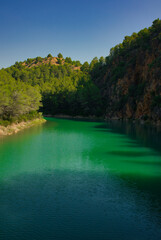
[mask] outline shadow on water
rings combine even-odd
[[[135,160],[130,160],[130,164],[136,164],[145,165],[143,166],[148,165],[161,167],[161,161],[155,162],[157,161],[147,161],[143,160],[142,162],[139,158],[139,161]],[[129,160],[125,160],[122,162],[129,163]]]
[[[127,143],[136,144],[137,147],[139,147],[137,145],[141,145],[143,146],[152,148],[160,152],[161,154],[161,127],[156,127],[148,125],[144,125],[137,123],[128,122],[120,121],[108,121],[95,126],[96,129],[102,132],[111,132],[113,133],[127,135],[133,141],[127,141]]]
[[[153,204],[157,200],[161,206],[161,193],[160,189],[161,175],[161,128],[159,127],[148,126],[139,124],[129,123],[121,121],[112,121],[110,122],[105,122],[93,127],[96,129],[96,130],[102,132],[102,131],[107,132],[107,136],[109,135],[108,133],[113,133],[117,135],[127,136],[129,138],[122,139],[119,144],[113,145],[115,144],[115,140],[112,142],[113,144],[105,154],[107,155],[107,161],[110,162],[109,168],[113,170],[114,174],[115,174],[125,181],[127,185],[131,188],[137,187],[137,189],[153,197]]]
[[[143,152],[129,151],[122,151],[124,150],[119,151],[115,150],[117,151],[110,151],[107,153],[113,155],[117,156],[132,157],[138,157],[153,156],[158,154],[151,153],[151,154],[148,152]]]
[[[1,228],[0,237],[1,240],[17,240],[21,239],[26,240],[42,240],[46,239],[67,240],[92,240],[104,240],[108,239],[131,240],[152,240],[158,240],[161,233],[160,221],[154,208],[151,213],[151,201],[144,196],[141,197],[137,190],[133,191],[116,177],[110,175],[69,171],[51,171],[41,174],[27,174],[15,177],[6,183],[1,182],[0,187],[1,192],[0,205],[0,224]]]

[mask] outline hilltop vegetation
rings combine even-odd
[[[45,114],[60,114],[81,115],[85,116],[94,115],[101,115],[101,97],[99,93],[99,90],[95,84],[93,83],[89,73],[89,64],[87,63],[81,65],[79,61],[72,61],[70,57],[63,59],[62,54],[58,54],[58,57],[52,57],[50,53],[46,58],[42,58],[38,57],[33,59],[29,59],[24,62],[17,62],[12,66],[4,70],[0,70],[0,75],[3,80],[10,90],[11,97],[13,94],[9,86],[11,81],[13,86],[18,86],[19,89],[24,98],[21,106],[18,101],[16,106],[19,111],[15,114],[7,114],[3,111],[0,116],[2,120],[14,121],[15,119],[22,118],[22,115],[31,114],[38,109]],[[31,98],[27,95],[25,96],[23,89],[25,87],[30,87],[35,90],[33,98],[37,107],[30,109],[29,106],[30,105],[27,101],[23,101],[26,98]],[[11,109],[13,108],[13,104],[9,104]],[[11,102],[9,99],[7,103]],[[5,72],[6,76],[3,76]],[[13,90],[14,92],[18,90]],[[8,82],[7,77],[9,80]]]
[[[0,79],[1,89],[0,97],[1,101],[0,110],[0,119],[12,121],[10,120],[20,119],[25,116],[27,117],[35,115],[38,109],[45,114],[61,114],[89,116],[103,116],[108,118],[125,119],[142,119],[156,122],[160,120],[161,116],[161,20],[156,19],[151,27],[143,29],[138,33],[134,33],[130,36],[126,36],[121,44],[119,44],[110,50],[110,54],[106,58],[102,57],[99,60],[96,56],[90,63],[86,62],[82,64],[78,61],[74,61],[69,57],[64,58],[60,52],[56,58],[49,54],[44,58],[38,57],[21,62],[17,62],[12,66],[6,69],[0,71]]]

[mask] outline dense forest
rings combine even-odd
[[[153,23],[151,27],[143,29],[138,33],[134,33],[130,36],[126,36],[121,44],[119,44],[110,50],[110,54],[106,58],[102,57],[99,60],[96,56],[90,63],[86,62],[82,64],[78,61],[74,61],[69,57],[64,58],[60,52],[57,57],[53,57],[50,53],[46,58],[37,57],[32,59],[30,58],[23,62],[17,62],[12,66],[8,68],[0,70],[0,114],[1,124],[6,122],[19,121],[32,118],[38,116],[38,110],[45,115],[49,114],[53,115],[58,114],[62,114],[88,116],[99,116],[107,118],[122,119],[142,119],[148,121],[158,122],[161,118],[161,20],[157,19]]]
[[[17,63],[9,68],[4,70],[18,82],[22,82],[36,88],[40,91],[42,98],[42,106],[40,110],[45,114],[58,114],[56,113],[76,115],[78,114],[83,115],[101,115],[100,111],[101,97],[99,93],[99,90],[93,82],[91,78],[88,70],[85,66],[89,64],[85,63],[82,67],[79,61],[73,61],[69,58],[63,59],[62,55],[58,53],[58,57],[52,57],[50,53],[46,58],[38,57],[34,59],[27,59],[27,61],[22,63]]]

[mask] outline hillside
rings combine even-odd
[[[143,29],[138,33],[133,33],[132,36],[126,36],[122,44],[120,44],[111,49],[110,54],[106,59],[106,65],[100,68],[96,65],[93,76],[95,82],[101,91],[101,96],[102,96],[105,108],[105,117],[115,119],[135,119],[152,121],[156,123],[161,120],[161,20],[156,19],[151,27]]]
[[[55,114],[61,114],[85,116],[100,116],[109,119],[128,119],[152,122],[156,124],[161,123],[161,20],[157,19],[153,23],[151,27],[144,29],[137,33],[125,37],[122,43],[117,45],[110,50],[110,54],[105,58],[101,56],[99,60],[96,56],[90,63],[86,62],[82,64],[78,61],[74,61],[69,57],[64,58],[60,52],[56,58],[50,54],[44,58],[38,57],[27,60],[23,62],[17,62],[12,66],[4,70],[0,70],[1,79],[4,75],[4,71],[7,72],[8,76],[19,85],[24,84],[33,88],[41,94],[42,100],[42,107],[39,100],[39,110],[46,114],[54,115]],[[0,116],[2,120],[4,116]],[[2,82],[7,81],[2,79]]]
[[[25,61],[20,63],[23,64],[21,65],[27,67],[25,68],[30,68],[39,66],[44,65],[55,65],[57,66],[67,64],[71,64],[72,68],[75,70],[80,70],[81,65],[80,61],[72,61],[70,57],[67,57],[65,60],[62,55],[63,54],[59,54],[57,55],[61,57],[54,57],[50,54],[47,55],[49,56],[42,58],[43,57],[29,58]]]
[[[95,115],[100,115],[102,110],[101,105],[101,97],[99,93],[99,89],[97,87],[93,82],[91,77],[89,73],[89,69],[87,69],[83,66],[90,66],[86,63],[82,66],[79,61],[74,61],[69,57],[63,58],[62,54],[58,54],[58,57],[52,57],[50,53],[46,58],[36,57],[38,58],[28,59],[23,62],[17,62],[12,66],[4,70],[13,78],[18,82],[22,82],[36,88],[39,88],[42,98],[42,106],[40,109],[45,115],[49,114],[52,115],[57,114],[80,115],[84,116]]]

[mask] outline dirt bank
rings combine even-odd
[[[26,122],[14,123],[10,125],[6,126],[8,127],[0,126],[0,136],[5,136],[14,134],[22,130],[36,125],[41,124],[45,122],[46,122],[46,120],[42,118],[36,118],[38,119],[31,120]]]

